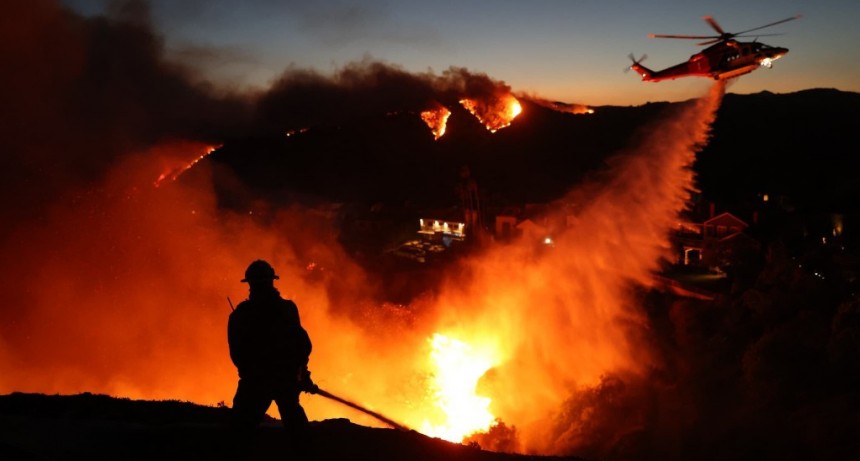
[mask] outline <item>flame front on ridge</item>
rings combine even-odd
[[[461,105],[471,112],[487,129],[493,133],[502,128],[509,126],[513,120],[522,112],[522,106],[516,98],[508,94],[495,99],[491,101],[483,101],[467,98],[460,100]]]
[[[448,109],[440,105],[438,108],[421,112],[421,118],[428,126],[433,134],[435,139],[437,140],[444,135],[446,130],[447,120],[451,113]]]
[[[181,174],[188,170],[204,158],[222,146],[220,145],[214,146],[210,145],[205,147],[202,154],[199,155],[188,163],[166,167],[165,171],[159,175],[159,176],[154,182],[154,187],[160,187],[165,180],[175,181]],[[194,146],[189,147],[194,149]]]

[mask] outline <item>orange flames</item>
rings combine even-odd
[[[451,113],[447,108],[440,106],[438,108],[421,112],[420,116],[430,129],[436,140],[437,140],[445,134],[446,128],[447,120]]]
[[[422,433],[455,442],[461,441],[466,437],[478,431],[488,431],[495,419],[489,408],[491,401],[489,397],[477,395],[476,390],[480,378],[490,369],[500,363],[497,350],[490,346],[479,348],[456,339],[437,333],[430,340],[432,347],[431,357],[433,370],[431,389],[437,408],[444,414],[439,422],[423,421],[421,428]]]
[[[542,98],[534,96],[522,96],[520,97],[533,103],[552,110],[559,112],[577,115],[582,114],[594,114],[594,109],[586,105],[556,101],[552,101]]]
[[[183,173],[188,170],[203,159],[221,147],[221,145],[211,146],[212,145],[202,148],[203,153],[198,155],[189,162],[184,162],[180,159],[163,159],[162,161],[169,164],[154,182],[154,187],[160,187],[163,182],[167,180],[174,181]],[[194,147],[190,143],[186,143],[185,149],[177,149],[181,151],[199,151],[200,147]]]
[[[466,98],[460,100],[461,105],[474,115],[490,132],[495,132],[510,125],[515,118],[522,112],[522,107],[517,99],[510,94],[506,94],[488,101]]]
[[[494,133],[498,130],[509,126],[512,122],[522,111],[522,106],[516,98],[509,94],[504,94],[500,96],[487,99],[465,98],[460,100],[460,104],[464,107],[484,125],[489,131]],[[445,134],[448,119],[452,112],[446,108],[441,105],[435,109],[423,111],[420,115],[422,119],[431,130],[436,141]]]
[[[302,128],[298,129],[295,129],[286,131],[285,134],[286,137],[290,137],[305,133],[305,132],[309,131],[310,128]]]

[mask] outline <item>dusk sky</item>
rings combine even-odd
[[[860,91],[860,2],[849,0],[823,0],[812,2],[795,0],[741,1],[650,1],[544,0],[527,2],[504,0],[367,1],[335,0],[313,1],[268,0],[230,1],[224,0],[182,1],[153,0],[149,3],[155,28],[164,38],[168,55],[199,71],[200,76],[217,84],[240,89],[264,89],[289,66],[329,73],[349,63],[366,59],[379,60],[412,72],[432,72],[438,74],[454,65],[506,82],[516,92],[524,92],[555,100],[592,105],[637,105],[653,101],[677,101],[701,95],[711,85],[709,80],[698,77],[657,83],[641,82],[634,72],[622,72],[630,63],[627,54],[649,55],[644,64],[656,71],[683,61],[702,49],[696,40],[651,39],[648,34],[712,35],[714,31],[701,19],[706,15],[713,16],[726,32],[740,32],[800,14],[803,18],[762,30],[759,41],[791,50],[770,69],[761,69],[735,80],[727,90],[743,94],[768,90],[779,94],[811,88],[834,88],[847,91]],[[64,4],[84,15],[102,14],[110,2],[99,0],[63,0]]]

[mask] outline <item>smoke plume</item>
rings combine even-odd
[[[2,19],[2,57],[7,66],[0,89],[4,102],[0,131],[6,154],[0,180],[5,218],[34,217],[70,184],[79,185],[100,179],[119,157],[171,138],[213,141],[226,134],[235,134],[247,121],[247,100],[216,93],[190,70],[164,60],[161,39],[152,32],[145,14],[145,3],[129,2],[113,9],[112,17],[82,18],[60,7],[57,2],[44,0],[33,2],[13,0]]]
[[[345,66],[331,75],[323,75],[313,70],[294,68],[287,69],[261,98],[259,105],[259,124],[276,131],[301,129],[310,126],[339,124],[365,117],[391,113],[410,113],[418,115],[424,111],[437,109],[440,105],[449,109],[457,105],[465,97],[492,104],[511,95],[510,87],[481,73],[475,73],[461,67],[452,67],[437,75],[433,73],[412,73],[386,63],[366,59]]]

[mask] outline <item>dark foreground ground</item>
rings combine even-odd
[[[0,461],[45,460],[207,460],[230,459],[229,445],[230,439],[226,426],[228,408],[207,407],[180,401],[137,401],[87,393],[69,396],[14,393],[0,397]],[[300,457],[285,446],[280,428],[275,420],[264,423],[249,459],[369,460],[462,460],[466,461],[575,460],[571,458],[538,457],[490,452],[473,446],[466,446],[428,437],[413,431],[362,427],[342,418],[312,422],[310,445]]]

